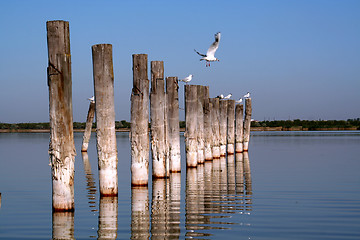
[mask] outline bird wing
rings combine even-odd
[[[195,52],[199,55],[203,57],[206,57],[206,55],[200,53],[194,49]]]
[[[207,51],[207,54],[205,54],[209,57],[214,57],[215,53],[218,48],[220,40],[221,35],[219,31],[218,33],[215,34],[215,40],[211,45]]]

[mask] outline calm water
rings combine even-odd
[[[181,174],[174,175],[167,181],[162,180],[150,182],[148,189],[130,189],[130,145],[127,133],[117,133],[119,164],[119,198],[99,198],[96,147],[93,134],[87,156],[80,153],[82,133],[75,133],[75,142],[78,153],[75,164],[75,213],[61,213],[53,214],[51,210],[51,180],[48,153],[49,134],[35,133],[0,133],[0,191],[2,195],[0,210],[0,239],[130,239],[163,239],[167,238],[178,239],[192,238],[201,239],[360,239],[360,131],[353,132],[256,132],[252,134],[249,154],[242,154],[206,163],[196,169],[183,170]],[[184,156],[184,140],[182,135],[182,156]]]

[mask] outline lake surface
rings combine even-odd
[[[148,189],[140,188],[130,189],[130,144],[127,133],[117,133],[119,184],[119,198],[99,198],[95,133],[91,138],[88,153],[84,155],[80,152],[83,133],[75,133],[75,142],[77,153],[75,164],[75,213],[52,213],[51,192],[51,175],[48,152],[49,133],[0,133],[0,190],[1,194],[0,217],[0,239],[178,239],[322,239],[360,239],[360,131],[351,132],[252,132],[248,154],[241,154],[206,163],[198,168],[186,170],[185,165],[184,139],[181,135],[182,172],[171,176],[168,180],[150,181]]]

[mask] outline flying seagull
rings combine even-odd
[[[230,99],[232,95],[231,93],[226,96],[222,98],[226,99]]]
[[[244,98],[250,98],[250,93],[248,91],[246,95],[244,95]]]
[[[186,83],[186,84],[192,80],[193,75],[191,73],[189,76],[185,78],[180,80],[181,81]]]
[[[194,51],[199,55],[203,57],[200,60],[200,61],[205,60],[206,62],[206,67],[210,66],[210,62],[214,61],[218,61],[220,60],[214,57],[215,53],[218,48],[220,40],[221,33],[219,32],[215,34],[215,40],[211,45],[207,51],[206,55],[200,53],[194,49]]]
[[[241,103],[243,100],[241,97],[239,100],[235,101],[237,103]]]

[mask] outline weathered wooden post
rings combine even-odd
[[[48,66],[47,71],[48,76],[49,98],[50,134],[49,154],[52,173],[52,203],[53,211],[74,211],[74,164],[76,152],[74,144],[73,129],[72,100],[71,58],[70,47],[69,23],[65,21],[47,21]]]
[[[180,144],[180,137],[179,116],[179,112],[178,89],[178,82],[177,77],[166,77],[166,97],[167,119],[167,129],[166,133],[168,134],[166,140],[167,138],[167,144],[169,153],[170,167],[170,172],[181,172],[181,167]]]
[[[198,164],[200,164],[204,163],[205,159],[204,150],[204,101],[205,103],[204,97],[205,91],[205,87],[200,85],[197,85],[197,98],[198,102],[197,119],[197,150],[198,148],[197,160]]]
[[[163,178],[167,176],[167,168],[166,164],[167,156],[165,125],[165,104],[164,77],[164,65],[162,61],[151,61],[151,83],[150,104],[151,134],[152,165],[152,174],[153,178]]]
[[[149,160],[149,135],[148,131],[149,109],[149,88],[148,71],[147,73],[148,65],[147,54],[133,54],[133,87],[131,97],[131,130],[130,134],[131,138],[131,172],[132,178],[131,182],[133,186],[148,186]]]
[[[117,196],[113,196],[111,197],[100,197],[99,209],[98,224],[98,239],[117,239],[118,221],[118,198]]]
[[[235,100],[227,100],[228,104],[227,115],[228,116],[227,119],[227,153],[228,155],[232,155],[234,154],[235,146]]]
[[[186,124],[185,137],[186,155],[186,159],[187,167],[197,167],[197,113],[198,109],[197,90],[197,85],[185,85],[185,120]]]
[[[244,130],[244,136],[243,147],[243,151],[248,151],[248,147],[250,138],[250,133],[251,119],[252,109],[251,102],[251,98],[246,98],[245,101],[245,113]]]
[[[226,154],[227,135],[227,116],[228,108],[227,110],[228,101],[226,100],[220,100],[219,103],[219,119],[220,133],[219,137],[220,151],[220,156],[225,156]]]
[[[236,104],[235,113],[235,145],[236,153],[242,153],[243,151],[243,142],[244,138],[243,133],[244,130],[243,125],[243,105],[241,104]]]
[[[91,135],[92,126],[95,113],[95,102],[94,100],[90,100],[89,108],[86,122],[85,129],[83,137],[81,152],[87,152],[88,148],[88,146]]]
[[[212,103],[210,102],[209,95],[209,87],[205,85],[204,94],[204,150],[205,160],[208,161],[213,159],[212,156],[212,113]]]
[[[112,59],[112,44],[97,44],[99,45],[92,45],[93,68],[94,87],[96,116],[96,133],[98,158],[99,180],[99,188],[101,196],[117,196],[118,192],[118,183],[117,166],[118,162],[115,126],[114,88],[113,60]]]
[[[220,157],[220,143],[219,138],[220,134],[219,117],[219,98],[210,98],[210,100],[212,104],[212,109],[211,113],[212,117],[211,123],[212,121],[212,149],[213,159],[219,159]]]

